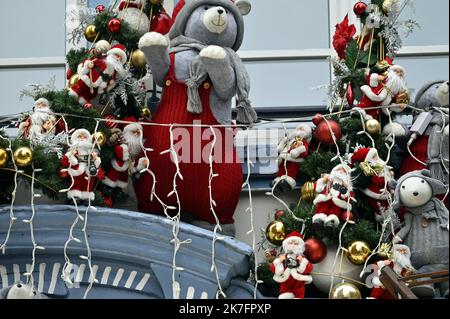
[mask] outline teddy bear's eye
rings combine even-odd
[[[206,5],[204,8],[205,11],[209,9],[208,5],[207,7]]]
[[[422,184],[426,182],[422,180],[421,182]]]
[[[406,187],[404,186],[402,186],[402,189],[406,189]]]

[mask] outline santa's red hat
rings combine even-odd
[[[123,124],[123,131],[131,131],[135,129],[143,130],[143,128],[141,124],[139,124],[135,117],[130,116],[122,120],[125,122],[128,122]]]
[[[126,51],[126,47],[124,45],[120,44],[115,44],[117,45],[112,46],[110,50],[107,53],[108,55],[115,54],[119,55],[121,58],[123,63],[125,63],[127,59]]]
[[[351,158],[352,165],[353,164],[355,164],[357,162],[365,162],[371,159],[376,155],[378,154],[377,150],[374,148],[358,148],[353,154]]]
[[[287,239],[298,239],[302,241],[303,241],[303,237],[299,232],[295,231],[291,232],[286,238]]]
[[[126,8],[136,8],[141,9],[143,5],[141,1],[142,0],[135,0],[130,1],[124,0],[119,5],[118,10],[121,11]]]

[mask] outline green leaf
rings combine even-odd
[[[346,58],[345,62],[347,66],[350,70],[353,70],[354,69],[357,62],[358,54],[359,50],[360,50],[356,40],[353,39],[349,44],[346,50]]]

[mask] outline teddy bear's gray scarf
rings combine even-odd
[[[443,144],[448,142],[443,134],[444,127],[449,124],[449,118],[435,110],[431,112],[433,117],[430,126],[430,132],[428,144],[428,166],[431,172],[433,177],[439,180],[443,181],[448,184],[448,175],[445,169],[446,168],[448,169],[448,152],[443,152]],[[443,167],[443,163],[447,167]]]
[[[447,229],[449,222],[449,218],[446,207],[444,205],[440,200],[436,198],[432,198],[428,203],[420,207],[414,208],[407,208],[406,210],[413,215],[417,215],[422,216],[427,220],[438,220],[441,228]]]
[[[237,117],[237,121],[241,123],[250,124],[256,123],[257,115],[253,108],[249,99],[250,79],[246,69],[237,53],[232,48],[224,48],[227,52],[236,75],[237,87],[236,105],[238,112]],[[186,80],[186,84],[188,87],[188,103],[187,108],[190,113],[199,114],[202,112],[202,107],[198,89],[201,84],[205,81],[208,75],[205,67],[200,59],[194,59],[191,64],[189,70],[190,74],[190,78]],[[171,40],[171,47],[170,52],[175,53],[193,49],[199,51],[207,47],[207,45],[197,40],[181,35]]]

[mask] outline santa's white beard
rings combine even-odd
[[[50,109],[48,108],[44,108],[42,109],[38,109],[30,116],[32,123],[32,125],[36,125],[41,126],[46,122],[50,115]]]
[[[120,77],[124,77],[126,73],[125,69],[122,63],[112,54],[111,54],[106,57],[106,63],[109,65],[113,66],[114,69]]]
[[[130,154],[131,157],[134,158],[142,152],[141,140],[140,137],[138,137],[134,136],[131,132],[124,132],[123,137],[123,142],[128,146],[128,150]]]
[[[393,95],[396,95],[406,90],[407,90],[407,86],[406,82],[402,77],[398,76],[396,72],[392,70],[388,70],[388,77],[387,81],[386,86],[391,91]]]
[[[402,268],[411,269],[413,269],[413,267],[411,264],[410,257],[401,253],[397,252],[394,251],[393,256],[394,263]]]
[[[303,254],[304,250],[304,247],[301,245],[283,245],[284,252],[287,254],[290,254],[298,256],[299,255]]]
[[[78,151],[78,155],[86,155],[90,154],[93,150],[93,145],[91,142],[85,141],[80,141],[74,144],[73,143],[72,149],[74,149]]]

